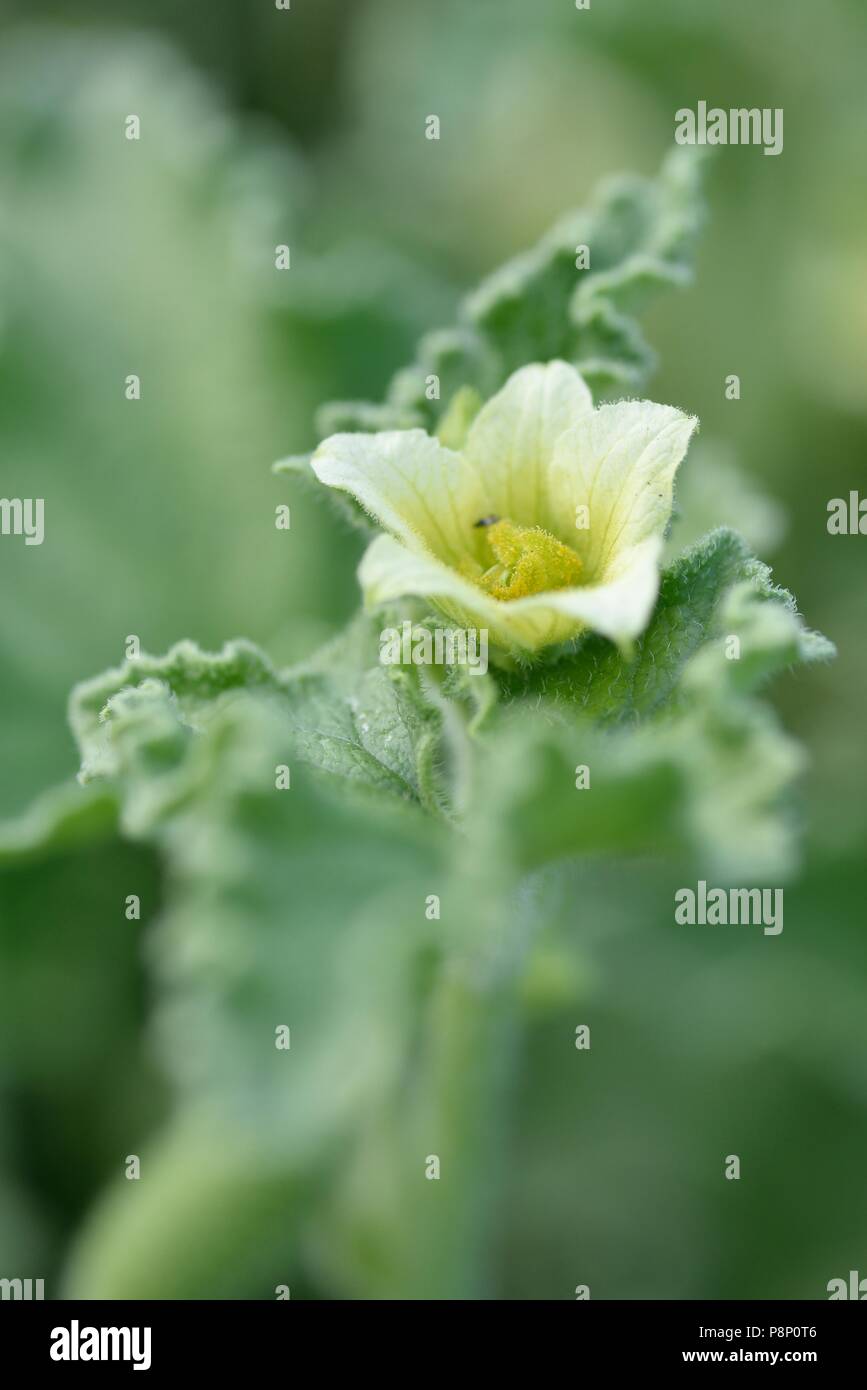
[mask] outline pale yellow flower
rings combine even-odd
[[[320,482],[351,494],[386,533],[373,540],[359,567],[359,581],[369,607],[408,596],[422,596],[455,625],[487,629],[492,649],[512,656],[531,654],[590,629],[627,648],[647,624],[657,596],[663,535],[671,513],[674,476],[697,422],[675,408],[644,401],[624,401],[595,408],[581,374],[565,362],[555,361],[523,367],[480,409],[458,452],[420,430],[333,435],[318,446],[311,463]]]

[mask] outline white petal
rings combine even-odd
[[[660,537],[652,536],[621,555],[615,572],[601,583],[554,592],[544,596],[547,603],[560,614],[577,620],[581,625],[607,637],[625,649],[645,629],[653,611],[659,588],[659,575],[662,541]]]
[[[322,483],[350,493],[381,525],[413,550],[426,550],[452,565],[469,556],[482,557],[482,534],[473,525],[492,510],[490,501],[476,471],[459,455],[419,429],[368,434],[337,434],[323,441],[312,456],[312,468]]]
[[[592,410],[592,396],[582,377],[572,366],[559,360],[543,364],[532,364],[517,371],[485,405],[470,428],[463,453],[482,476],[495,513],[523,525],[540,525],[557,535],[562,531],[563,521],[552,508],[548,494],[548,471],[558,436]]]
[[[645,628],[658,593],[660,541],[653,537],[634,549],[618,575],[608,583],[549,592],[512,601],[497,600],[432,557],[410,551],[391,537],[383,536],[374,540],[361,561],[359,579],[369,606],[413,595],[430,599],[451,621],[468,628],[488,629],[490,644],[507,652],[531,652],[550,644],[566,641],[589,627],[625,647]]]
[[[616,579],[624,566],[629,566],[629,551],[652,537],[661,538],[671,513],[674,476],[698,421],[674,408],[649,402],[622,402],[603,406],[583,418],[558,439],[548,477],[553,506],[575,523],[577,507],[586,507],[589,513],[589,529],[576,527],[567,539],[583,558],[588,580],[604,581]]]

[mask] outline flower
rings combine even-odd
[[[674,476],[698,421],[673,407],[642,401],[623,401],[594,408],[590,392],[579,372],[563,361],[554,361],[518,369],[476,415],[458,452],[421,430],[331,435],[313,454],[312,468],[322,484],[350,493],[383,529],[361,559],[359,579],[368,607],[407,596],[422,596],[458,626],[487,628],[492,649],[510,657],[530,655],[589,629],[609,637],[625,651],[646,626],[657,597],[663,535],[671,513]]]

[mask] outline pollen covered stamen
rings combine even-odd
[[[509,600],[576,585],[581,581],[582,561],[573,549],[542,528],[520,526],[507,519],[487,517],[475,524],[485,528],[485,538],[496,562],[489,567],[477,581],[482,588],[498,599]]]

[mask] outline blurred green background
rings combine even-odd
[[[703,438],[780,505],[786,524],[769,560],[812,624],[838,643],[837,663],[780,681],[772,694],[786,725],[806,744],[803,873],[786,892],[786,931],[778,941],[680,937],[648,907],[647,881],[582,869],[557,911],[576,946],[594,1032],[593,1068],[563,1067],[563,1038],[575,1031],[572,1010],[548,1012],[529,1030],[493,1290],[500,1297],[567,1297],[584,1275],[598,1297],[822,1297],[828,1279],[867,1266],[867,955],[863,925],[865,540],[826,534],[827,500],[864,487],[867,405],[863,368],[867,325],[866,8],[860,0],[706,0],[609,0],[578,13],[570,0],[297,0],[283,13],[268,0],[116,4],[7,1],[0,31],[0,465],[3,496],[46,498],[46,544],[0,543],[0,819],[76,770],[64,709],[71,684],[121,660],[130,633],[154,653],[187,636],[207,647],[247,635],[282,663],[309,653],[353,611],[359,540],[303,492],[268,472],[272,459],[311,446],[315,405],[331,397],[377,398],[421,332],[449,322],[461,293],[584,199],[599,176],[622,170],[653,174],[672,139],[675,109],[688,104],[784,107],[785,152],[775,159],[752,147],[722,150],[709,173],[709,214],[694,287],[655,306],[645,325],[661,364],[647,394],[700,415]],[[122,1155],[147,1142],[167,1104],[147,1038],[148,986],[135,925],[106,927],[132,878],[159,894],[159,867],[144,850],[117,844],[13,868],[0,875],[0,1275],[58,1276],[70,1238]],[[749,1153],[756,1181],[725,1184],[716,1173],[726,1152]],[[292,272],[274,273],[273,246],[291,244]],[[291,502],[292,531],[274,530],[274,506]],[[127,374],[141,376],[141,402],[123,399]],[[443,122],[438,144],[422,138],[429,112]],[[123,139],[127,114],[141,117],[141,141]],[[726,374],[740,375],[741,400],[725,400]]]

